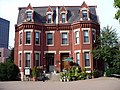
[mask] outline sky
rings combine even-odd
[[[18,12],[18,7],[27,7],[30,2],[32,6],[32,7],[45,6],[60,6],[58,5],[63,6],[63,5],[66,6],[81,6],[81,5],[83,2],[84,1],[86,2],[88,6],[92,6],[96,5],[97,7],[96,12],[97,10],[97,15],[99,16],[100,24],[101,28],[108,26],[106,25],[112,26],[113,30],[115,27],[116,29],[119,37],[120,35],[120,24],[115,18],[114,20],[114,15],[116,11],[116,10],[113,6],[114,0],[4,0],[0,0],[0,17],[6,19],[10,21],[10,25],[9,40],[9,45],[10,47],[14,47],[15,30],[15,25],[17,22],[18,14],[19,10]]]

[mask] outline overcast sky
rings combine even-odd
[[[33,7],[42,6],[57,6],[61,5],[62,7],[62,5],[67,6],[65,5],[70,6],[80,6],[82,3],[84,1],[89,5],[87,6],[93,5],[97,5],[97,13],[99,17],[101,26],[102,27],[100,28],[105,27],[108,25],[114,27],[112,28],[116,28],[117,32],[117,34],[118,32],[120,37],[120,25],[118,21],[114,19],[114,15],[116,11],[116,10],[113,6],[113,4],[114,0],[4,0],[0,0],[0,17],[6,19],[10,21],[10,25],[9,46],[13,47],[14,45],[15,30],[14,26],[17,22],[18,12],[18,7],[27,7],[30,2]]]

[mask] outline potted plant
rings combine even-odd
[[[35,65],[32,71],[33,81],[37,81],[37,67]]]

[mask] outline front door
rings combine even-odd
[[[54,68],[54,53],[47,53],[46,56],[46,68],[48,72],[53,72]]]

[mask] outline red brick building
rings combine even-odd
[[[85,67],[91,69],[89,70],[93,70],[97,65],[96,61],[93,58],[91,51],[94,47],[96,42],[96,37],[99,36],[100,30],[100,26],[97,14],[96,13],[96,6],[88,6],[85,2],[80,6],[53,6],[37,7],[33,7],[30,5],[26,6],[28,7],[23,7],[19,8],[19,11],[17,23],[15,26],[15,59],[14,63],[20,68],[21,74],[23,74],[25,68],[28,67],[32,69],[35,65],[38,66],[42,66],[46,67],[47,71],[53,71],[54,67],[61,71],[64,67],[63,60],[68,57],[73,58],[74,62],[78,64],[81,67]]]

